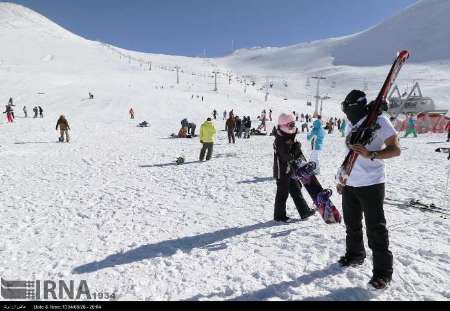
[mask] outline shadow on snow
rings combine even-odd
[[[92,273],[104,269],[161,257],[169,257],[180,251],[185,252],[189,252],[195,249],[201,248],[205,248],[211,251],[221,250],[227,247],[226,243],[218,243],[224,240],[247,233],[252,231],[285,225],[277,223],[273,221],[240,227],[225,229],[214,232],[202,234],[195,236],[159,242],[154,244],[150,244],[142,246],[124,253],[119,253],[111,255],[101,261],[97,261],[77,267],[72,271],[75,274],[79,274]]]
[[[294,289],[311,284],[317,280],[320,280],[343,273],[343,269],[337,264],[332,264],[326,268],[303,275],[293,280],[270,285],[260,290],[244,294],[235,298],[226,299],[233,294],[225,292],[206,295],[198,295],[188,299],[188,301],[207,300],[211,300],[220,299],[232,301],[256,301],[267,300],[275,298],[279,298],[283,300],[288,300],[290,294],[294,295],[295,293]],[[355,287],[336,290],[324,296],[311,297],[303,298],[302,300],[318,301],[337,300],[368,300],[370,296],[366,289]]]
[[[250,184],[263,183],[275,180],[272,178],[274,177],[267,177],[263,178],[259,177],[254,177],[254,178],[250,180],[246,180],[238,182],[238,184]]]

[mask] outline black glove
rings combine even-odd
[[[378,115],[380,115],[384,112],[387,112],[389,108],[388,107],[388,103],[385,101],[383,101],[379,108]],[[374,104],[375,106],[376,101],[375,100],[371,102],[367,105],[367,108],[369,112],[373,109]]]
[[[348,147],[352,146],[353,145],[360,145],[365,146],[369,144],[373,141],[375,132],[380,128],[379,124],[375,123],[373,127],[365,128],[357,128],[353,129],[351,133],[347,136],[346,142]]]
[[[298,142],[294,142],[289,153],[290,161],[290,162],[294,162],[300,159],[303,159],[304,157],[303,153],[301,149],[301,144]]]

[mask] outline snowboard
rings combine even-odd
[[[342,222],[342,218],[340,213],[331,200],[331,197],[333,193],[331,189],[324,189],[315,175],[316,166],[316,162],[307,162],[303,155],[302,158],[296,161],[291,164],[291,178],[292,178],[300,182],[305,188],[312,199],[317,210],[327,225],[328,224],[336,224]]]
[[[351,144],[358,144],[365,145],[369,144],[377,125],[377,120],[383,105],[385,105],[388,94],[403,66],[409,58],[410,54],[408,51],[401,51],[393,64],[389,73],[376,99],[371,106],[368,116],[364,122],[362,123],[360,127],[354,129],[351,134],[351,139],[347,141]],[[351,173],[359,155],[352,150],[350,150],[343,163],[336,177],[337,181],[342,185],[345,185]]]

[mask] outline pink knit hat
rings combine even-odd
[[[283,114],[285,113],[281,114],[278,121],[278,125],[281,131],[287,134],[294,134],[297,132],[297,128],[295,122],[295,117],[291,114]]]

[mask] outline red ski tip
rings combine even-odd
[[[407,59],[410,57],[410,52],[406,50],[405,50],[398,52],[398,57],[404,58]]]

